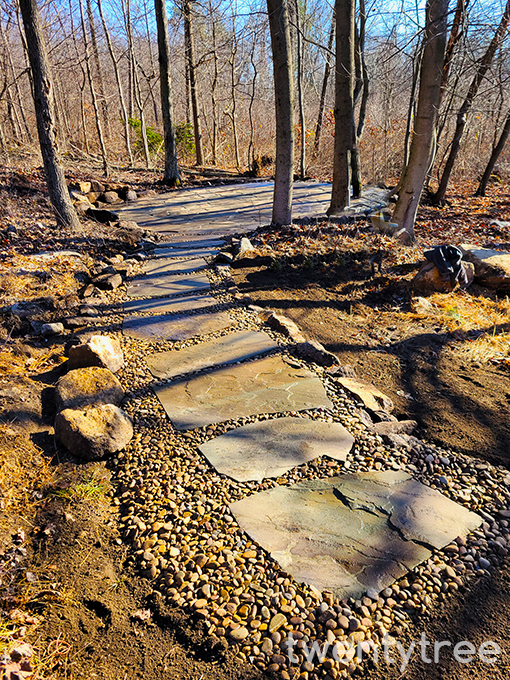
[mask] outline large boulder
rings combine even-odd
[[[102,404],[112,404],[119,405],[124,397],[124,391],[118,379],[106,368],[94,366],[72,370],[58,380],[55,392],[55,402],[57,411],[65,409],[82,409],[88,406],[96,406]]]
[[[483,286],[494,289],[504,291],[510,291],[510,252],[501,251],[477,247],[469,244],[464,244],[459,247],[463,253],[463,258],[474,265],[474,275],[476,282]]]
[[[91,366],[97,366],[109,369],[110,371],[114,373],[123,367],[124,363],[123,353],[118,340],[106,336],[98,335],[94,335],[84,343],[70,348],[67,366],[69,370]]]
[[[322,366],[331,366],[339,364],[339,361],[337,357],[326,349],[322,344],[317,341],[309,340],[311,341],[298,342],[295,347],[295,351],[298,356],[304,359],[315,363]]]
[[[55,435],[58,441],[74,455],[87,460],[97,460],[122,449],[128,444],[133,435],[133,429],[132,422],[128,415],[117,406],[110,404],[94,407],[83,409],[65,409],[57,414],[55,422]]]
[[[452,291],[456,287],[448,280],[443,280],[437,267],[432,262],[425,262],[417,273],[412,282],[412,286],[414,294],[424,296],[438,292],[447,293]],[[473,282],[475,274],[475,269],[472,263],[463,261],[463,266],[465,270],[467,278],[467,284],[461,287],[467,288]]]

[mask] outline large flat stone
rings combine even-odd
[[[166,242],[162,242],[158,245],[161,247],[155,250],[162,250],[167,248],[180,249],[186,251],[190,250],[192,252],[200,248],[203,249],[219,247],[223,246],[224,242],[224,239],[218,238],[211,238],[198,234],[190,236],[189,240],[178,240],[177,234],[175,241],[170,240]]]
[[[191,311],[198,312],[206,312],[219,303],[214,297],[207,295],[191,295],[174,298],[161,298],[135,299],[124,302],[124,312],[133,314],[142,313],[165,314],[178,314]]]
[[[149,369],[154,376],[161,379],[166,379],[218,365],[239,362],[270,351],[278,349],[278,345],[264,332],[242,331],[177,351],[162,352],[146,358]],[[201,315],[202,320],[207,318]]]
[[[186,340],[197,335],[203,335],[225,329],[234,323],[227,312],[219,312],[215,313],[186,316],[156,315],[143,317],[137,316],[125,316],[123,323],[123,333],[134,338],[144,340],[168,340],[173,341]]]
[[[190,429],[231,419],[254,414],[304,410],[320,407],[331,408],[332,404],[327,397],[321,381],[308,369],[294,368],[280,357],[270,357],[251,362],[213,370],[207,373],[154,388],[164,408],[176,428],[181,430]]]
[[[202,444],[199,448],[209,461],[218,471],[239,481],[260,480],[269,477],[278,477],[294,467],[303,464],[321,456],[328,456],[337,460],[344,461],[354,442],[354,438],[341,424],[289,417],[255,423],[230,431],[223,435]]]
[[[336,380],[349,392],[362,401],[366,408],[373,411],[383,411],[390,412],[394,409],[393,401],[369,382],[359,379],[341,377]]]
[[[144,273],[149,276],[170,275],[179,276],[196,272],[207,267],[207,262],[202,258],[184,261],[177,261],[173,258],[161,257],[145,262],[142,269]]]
[[[506,291],[510,291],[510,252],[500,251],[483,248],[467,244],[463,244],[461,248],[464,258],[473,264],[475,269],[475,280],[482,285],[493,289]]]
[[[432,554],[428,546],[442,547],[458,535],[463,534],[481,524],[481,518],[403,473],[384,472],[344,475],[329,479],[304,481],[289,487],[279,487],[250,496],[230,506],[240,526],[297,580],[306,582],[321,590],[332,590],[337,596],[358,598],[369,589],[382,590]]]
[[[205,273],[200,273],[193,276],[184,276],[180,277],[173,275],[168,275],[147,277],[133,280],[127,287],[127,295],[130,297],[146,297],[184,294],[209,289],[210,287],[209,279]]]
[[[165,257],[184,260],[201,258],[206,257],[213,257],[218,254],[219,250],[218,248],[208,247],[192,248],[194,247],[182,248],[176,248],[170,245],[166,245],[155,249],[153,254],[157,257]]]

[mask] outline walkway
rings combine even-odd
[[[179,342],[180,346],[145,356],[154,380],[153,388],[176,431],[185,432],[229,421],[233,428],[220,436],[211,435],[198,449],[218,472],[242,483],[252,482],[252,493],[229,506],[240,528],[268,552],[284,571],[320,592],[326,590],[340,598],[368,596],[377,602],[378,594],[441,548],[478,527],[482,518],[418,481],[389,454],[378,472],[372,468],[373,460],[367,452],[360,458],[356,445],[360,425],[350,431],[354,401],[347,410],[340,405],[350,399],[334,397],[322,368],[294,359],[290,342],[252,322],[251,327],[237,323],[235,299],[219,297],[212,261],[228,234],[250,230],[268,222],[272,189],[268,182],[186,190],[143,200],[123,213],[123,217],[162,233],[166,241],[143,266],[144,274],[128,284],[123,331],[134,339]],[[287,624],[295,628],[306,612],[288,622],[291,611],[283,607],[272,617],[273,629],[255,616],[252,629],[243,614],[229,632],[231,641],[262,640],[266,634],[274,644],[274,631]],[[327,202],[328,184],[299,184],[296,191],[297,208],[310,217],[322,213]],[[332,477],[302,479],[296,482],[281,477],[324,458],[331,461]],[[218,605],[204,597],[191,603],[208,618]],[[354,211],[376,204],[380,197],[377,193],[353,206]],[[256,602],[256,588],[245,600]],[[168,504],[170,517],[175,503]],[[343,629],[334,634],[341,640]]]

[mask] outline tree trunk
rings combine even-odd
[[[237,125],[237,110],[236,87],[236,66],[237,44],[235,24],[234,23],[232,38],[233,41],[231,54],[229,62],[230,66],[230,82],[232,105],[231,111],[226,113],[231,118],[232,125],[236,168],[239,173],[240,171],[240,164],[239,145]]]
[[[191,0],[184,0],[183,8],[184,16],[185,46],[185,50],[188,72],[190,96],[194,129],[195,144],[196,162],[197,166],[203,166],[204,163],[200,115],[198,103],[195,62],[193,27],[191,13]]]
[[[451,31],[446,49],[443,69],[442,74],[440,103],[442,102],[448,81],[453,56],[456,46],[463,34],[462,25],[470,0],[457,0],[457,4]]]
[[[404,167],[407,166],[409,158],[409,143],[411,136],[413,116],[416,106],[416,93],[421,64],[421,60],[423,53],[423,44],[418,46],[417,53],[414,54],[413,59],[413,75],[410,98],[408,108],[405,136],[404,139]]]
[[[32,76],[34,101],[39,139],[49,194],[58,224],[75,229],[79,228],[80,224],[68,191],[63,170],[58,156],[55,123],[52,80],[46,48],[43,35],[40,16],[36,0],[20,0],[20,4]]]
[[[155,0],[155,7],[157,23],[161,98],[161,106],[163,119],[165,150],[165,168],[163,181],[170,186],[174,186],[180,182],[180,177],[177,162],[176,142],[173,118],[172,95],[170,68],[170,49],[168,31],[168,21],[166,5],[166,0]]]
[[[295,0],[295,11],[296,29],[297,37],[296,42],[297,64],[297,74],[298,96],[299,116],[301,133],[300,154],[300,163],[299,176],[300,180],[305,180],[306,144],[306,125],[303,95],[303,78],[302,55],[302,33],[300,15],[299,0]]]
[[[424,45],[420,76],[420,82],[417,111],[411,144],[409,162],[405,169],[400,184],[399,197],[393,213],[393,221],[406,231],[410,239],[414,239],[414,222],[434,146],[434,140],[438,106],[440,98],[441,76],[444,60],[446,41],[448,0],[427,0],[426,13],[426,24],[424,36]]]
[[[86,0],[87,13],[92,49],[92,54],[94,61],[97,78],[100,106],[101,108],[102,120],[105,132],[106,138],[110,138],[110,132],[108,110],[107,99],[105,93],[104,83],[100,61],[97,39],[93,14],[91,0]]]
[[[317,122],[316,126],[313,153],[313,159],[318,157],[320,146],[320,140],[322,129],[327,88],[331,69],[331,54],[335,32],[335,15],[333,11],[331,27],[328,42],[328,51],[326,54],[326,61],[322,85]]]
[[[253,106],[254,104],[256,89],[256,82],[258,74],[255,58],[256,37],[255,34],[250,55],[250,60],[253,70],[252,88],[250,94],[250,99],[248,112],[250,125],[250,136],[247,157],[247,164],[249,169],[255,170],[254,134]]]
[[[485,196],[487,185],[496,164],[504,148],[510,134],[510,113],[509,111],[501,135],[496,145],[493,150],[479,185],[475,194],[475,196]]]
[[[335,133],[333,167],[333,182],[331,202],[327,215],[336,215],[350,204],[351,176],[350,178],[351,153],[355,142],[354,135],[354,104],[353,99],[355,67],[355,0],[336,0],[335,4],[336,24],[335,98]]]
[[[275,98],[276,136],[276,162],[272,219],[272,224],[279,226],[292,223],[292,203],[294,160],[293,77],[292,51],[287,0],[267,0],[273,59]]]
[[[131,149],[128,116],[125,101],[119,67],[119,59],[116,57],[108,28],[103,12],[101,0],[97,0],[99,11],[104,33],[114,70],[120,104],[122,120],[124,124],[124,135],[126,152],[129,160],[129,167],[133,168],[133,158]]]
[[[94,111],[95,116],[95,120],[98,138],[103,164],[104,177],[108,177],[109,173],[109,169],[107,153],[104,138],[101,121],[99,108],[92,75],[90,65],[90,58],[88,41],[85,22],[83,6],[82,0],[79,0],[80,15],[83,37],[85,56],[85,64]]]
[[[351,181],[353,198],[360,198],[362,191],[361,164],[360,161],[359,146],[363,131],[366,117],[366,110],[369,92],[369,86],[368,71],[366,66],[365,53],[366,21],[367,16],[365,0],[360,0],[359,7],[359,20],[360,24],[359,35],[357,42],[357,58],[359,74],[357,72],[357,81],[354,90],[354,100],[353,107],[361,95],[361,101],[359,110],[358,125],[354,127],[353,131],[355,143],[352,150],[351,157],[351,170],[352,176]]]
[[[444,200],[449,180],[460,149],[460,143],[466,126],[468,114],[471,109],[474,99],[478,91],[480,85],[490,67],[495,54],[503,39],[506,33],[510,19],[510,0],[507,0],[505,10],[495,34],[485,53],[480,61],[476,72],[463,103],[457,115],[456,127],[450,149],[450,153],[443,171],[437,192],[433,195],[433,203],[437,205],[441,204]]]

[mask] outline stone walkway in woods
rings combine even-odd
[[[200,451],[217,471],[239,481],[275,479],[295,467],[323,456],[342,462],[347,461],[355,439],[341,424],[291,416],[305,410],[334,408],[317,373],[300,362],[290,361],[277,342],[264,331],[237,330],[228,308],[218,310],[208,274],[212,257],[220,251],[225,237],[269,223],[272,183],[256,183],[184,190],[142,200],[122,215],[162,234],[164,241],[143,266],[143,274],[128,285],[123,332],[137,339],[181,341],[223,331],[222,335],[180,349],[153,353],[146,361],[155,380],[154,390],[174,427],[180,432],[257,414],[280,414],[277,418],[241,426],[201,444]],[[373,597],[439,549],[480,526],[482,518],[401,470],[348,473],[320,480],[307,480],[254,493],[230,506],[237,523],[297,580],[339,596],[360,598],[367,592]],[[328,201],[329,184],[297,184],[294,214],[310,217],[323,214]],[[352,213],[378,208],[382,201],[382,190],[374,190],[350,208]]]

